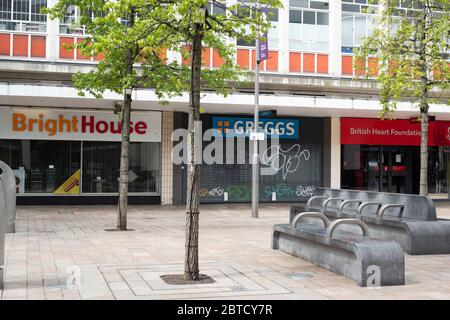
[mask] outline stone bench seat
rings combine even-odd
[[[352,219],[340,219],[330,223],[326,217],[318,217],[324,221],[324,226],[308,223],[299,223],[302,221],[294,221],[289,224],[278,224],[273,226],[272,248],[276,249],[303,259],[354,280],[360,286],[381,285],[379,286],[403,285],[405,280],[404,269],[404,256],[401,247],[393,241],[385,241],[369,237],[363,222]],[[341,227],[347,225],[347,223],[360,225],[363,229],[363,235],[348,231],[336,230],[337,226]],[[374,272],[375,268],[379,268],[379,279],[373,283]],[[311,211],[303,220],[316,218]]]
[[[291,207],[289,221],[292,221],[293,217],[302,212],[321,212],[330,219],[353,218],[358,219],[367,224],[372,236],[380,239],[398,242],[404,251],[411,255],[432,254],[450,254],[450,220],[442,219],[437,219],[434,205],[430,198],[424,196],[351,190],[345,190],[321,188],[317,188],[315,194],[304,204],[298,204]],[[372,204],[360,207],[366,201]],[[347,201],[343,206],[344,201]]]

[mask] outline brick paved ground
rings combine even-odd
[[[376,289],[360,288],[352,281],[292,256],[270,249],[271,228],[273,224],[287,222],[289,205],[270,205],[262,205],[259,220],[250,219],[250,205],[205,205],[201,208],[200,241],[200,260],[201,272],[211,276],[217,281],[211,284],[180,286],[167,285],[160,278],[161,274],[181,273],[184,250],[184,221],[183,208],[174,206],[148,206],[130,207],[128,226],[136,231],[118,232],[108,232],[104,230],[115,226],[115,208],[111,206],[71,207],[18,207],[17,233],[7,235],[5,288],[1,295],[2,299],[170,299],[180,298],[189,299],[215,298],[220,299],[444,299],[450,299],[450,255],[418,256],[406,256],[406,285]],[[438,216],[450,218],[450,204],[438,203]],[[67,281],[69,273],[73,273],[80,286]],[[301,279],[292,278],[292,273],[300,273]]]

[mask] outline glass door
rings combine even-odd
[[[381,166],[382,170],[381,179],[381,191],[385,192],[402,193],[411,193],[409,179],[410,166],[409,164],[410,160],[408,156],[409,152],[408,147],[382,147],[381,154]]]

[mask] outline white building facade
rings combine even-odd
[[[371,33],[379,6],[367,0],[283,0],[284,7],[274,12],[269,39],[269,59],[262,63],[260,107],[262,111],[272,110],[272,114],[262,118],[262,126],[292,126],[292,135],[281,135],[280,155],[295,164],[280,168],[276,175],[261,178],[260,198],[264,201],[302,201],[318,186],[409,193],[418,193],[419,124],[413,120],[419,112],[410,102],[399,103],[395,121],[382,121],[377,118],[380,109],[377,83],[373,80],[356,79],[352,52],[362,37]],[[58,204],[113,203],[117,202],[117,180],[120,150],[120,129],[113,111],[115,103],[122,100],[121,96],[107,91],[101,100],[90,96],[80,97],[71,84],[71,75],[78,71],[90,71],[100,57],[85,57],[77,50],[66,49],[66,45],[78,42],[85,36],[83,28],[74,28],[71,22],[77,18],[77,8],[70,8],[62,21],[52,20],[39,12],[40,8],[54,5],[56,0],[0,0],[0,158],[15,170],[18,182],[18,204]],[[171,153],[174,143],[170,138],[174,129],[187,127],[188,94],[170,100],[168,105],[161,105],[152,90],[138,89],[133,92],[133,130],[130,157],[130,203],[180,204],[184,202],[186,177],[185,166],[171,163]],[[202,202],[247,202],[251,200],[251,172],[250,163],[202,164]],[[253,80],[251,71],[246,82],[226,98],[211,92],[205,92],[202,101],[203,130],[235,127],[251,121],[254,101]],[[437,198],[448,198],[450,127],[450,114],[446,105],[431,105],[430,113],[434,118],[430,128],[430,193]],[[255,64],[253,44],[237,42],[236,62],[244,69],[254,70]],[[221,58],[214,49],[204,48],[205,66],[213,68],[221,65]],[[181,56],[168,52],[168,58],[181,60]],[[376,68],[376,59],[369,59],[366,63]],[[404,10],[408,10],[408,1],[404,1]],[[247,138],[245,148],[250,148]]]

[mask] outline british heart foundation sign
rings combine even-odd
[[[408,146],[420,146],[421,134],[421,126],[420,122],[413,122],[404,119],[396,120],[386,120],[367,118],[341,118],[341,144],[387,145]],[[433,121],[429,123],[429,131],[428,146],[450,146],[450,121]]]

